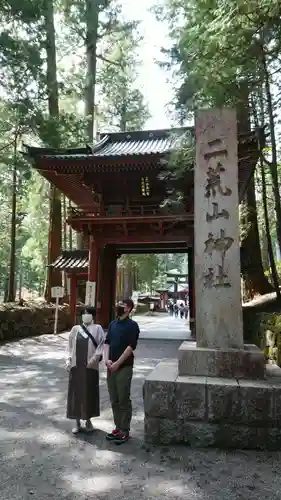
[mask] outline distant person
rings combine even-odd
[[[185,319],[189,319],[188,318],[189,307],[187,303],[184,308],[184,311]]]
[[[174,311],[175,317],[178,317],[179,309],[178,305],[177,304],[176,302],[174,305]]]
[[[172,317],[173,316],[174,310],[173,304],[174,303],[170,302],[168,308],[169,306],[169,313]]]
[[[132,299],[127,299],[117,306],[116,314],[117,318],[109,326],[104,348],[104,361],[107,367],[107,383],[113,414],[115,428],[111,433],[107,434],[106,439],[114,442],[118,445],[127,441],[130,436],[130,427],[132,415],[131,390],[131,383],[133,374],[134,356],[134,351],[137,346],[139,335],[139,325],[129,317],[134,305]]]
[[[181,303],[179,309],[180,314],[180,318],[183,319],[184,317],[184,303]]]
[[[82,320],[81,325],[77,325],[73,327],[69,335],[68,350],[67,368],[69,372],[68,397],[67,402],[67,418],[76,420],[76,426],[72,431],[75,435],[83,430],[87,432],[93,431],[93,427],[91,422],[91,418],[100,416],[99,383],[99,364],[102,358],[105,336],[104,332],[101,326],[94,323],[96,312],[95,308],[91,307],[86,307],[82,314]],[[85,420],[85,428],[81,427],[81,420]]]

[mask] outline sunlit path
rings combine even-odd
[[[120,448],[104,441],[105,432],[112,428],[112,420],[105,379],[105,370],[101,374],[101,417],[94,421],[97,430],[91,437],[78,439],[70,435],[71,424],[65,417],[67,374],[64,368],[64,360],[67,334],[58,337],[44,336],[34,339],[28,339],[0,346],[0,465],[1,499],[6,500],[88,500],[93,498],[97,500],[182,500],[236,500],[240,499],[255,500],[281,500],[281,468],[280,453],[246,452],[207,450],[196,450],[181,446],[175,448],[147,446],[143,444],[143,408],[142,389],[144,380],[162,358],[176,358],[180,341],[141,340],[137,349],[132,392],[133,406],[132,439]]]
[[[175,340],[186,340],[190,339],[191,335],[189,324],[189,320],[173,317],[168,315],[164,313],[157,313],[151,316],[141,315],[135,315],[133,319],[134,319],[139,323],[140,329],[140,339],[152,339]]]

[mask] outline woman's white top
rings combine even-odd
[[[103,353],[104,344],[105,338],[105,334],[103,328],[99,325],[95,324],[91,324],[86,326],[87,329],[95,339],[97,344],[97,348],[96,349],[92,341],[84,331],[80,325],[75,325],[70,332],[69,336],[68,345],[68,355],[67,364],[69,368],[76,366],[76,346],[77,336],[79,332],[84,338],[89,338],[88,347],[88,367],[94,369],[98,370],[99,366],[99,361],[100,357]]]

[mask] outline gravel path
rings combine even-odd
[[[111,429],[111,416],[105,383],[105,372],[101,378],[101,393],[102,415],[96,422],[97,432],[91,437],[74,438],[70,433],[71,423],[65,419],[65,401],[67,378],[63,362],[66,343],[64,337],[42,336],[0,346],[0,483],[1,487],[0,498],[4,500],[26,500],[34,498],[38,500],[103,500],[108,499],[141,500],[182,500],[281,500],[281,453],[246,452],[226,452],[215,450],[193,450],[184,447],[170,448],[146,447],[142,441],[143,418],[142,399],[142,381],[158,362],[165,357],[175,357],[179,343],[170,341],[141,341],[138,349],[133,388],[134,419],[132,429],[133,439],[121,447],[106,443],[104,439],[105,432]]]

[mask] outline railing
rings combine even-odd
[[[109,205],[105,207],[90,206],[72,207],[68,212],[68,216],[72,218],[81,217],[92,218],[109,217],[107,218],[120,217],[143,217],[167,215],[174,215],[188,213],[192,212],[192,208],[180,206],[175,204],[161,206],[155,205],[136,205],[125,207],[127,206],[117,205]]]

